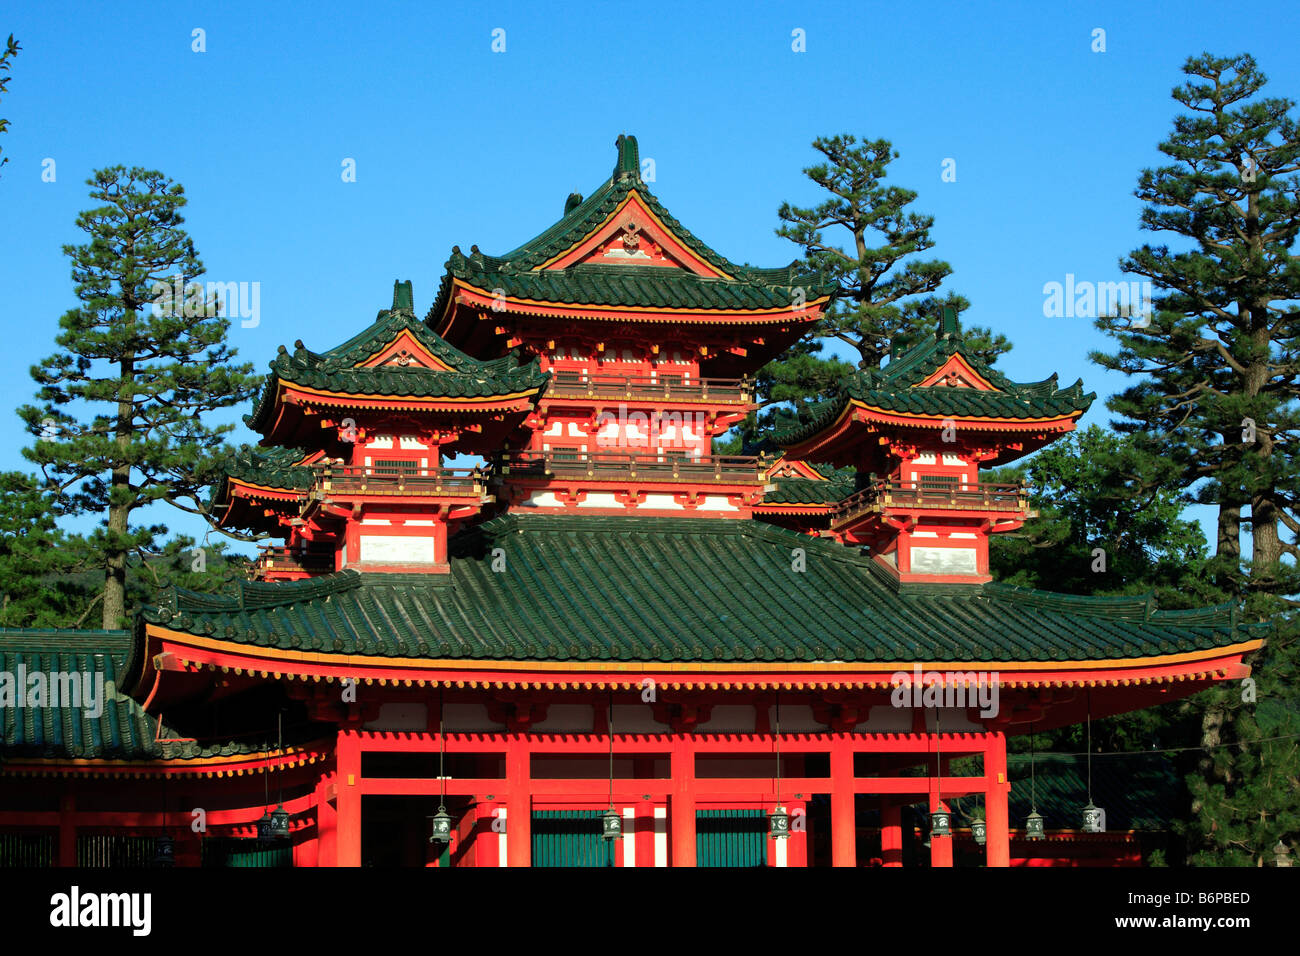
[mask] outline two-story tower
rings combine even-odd
[[[530,431],[523,445],[502,450],[497,474],[509,505],[538,512],[746,517],[767,488],[764,462],[755,458],[713,457],[711,442],[755,408],[748,376],[795,341],[819,318],[833,287],[794,266],[760,270],[732,263],[697,239],[661,205],[641,178],[636,138],[619,136],[617,162],[611,177],[588,197],[570,194],[561,219],[536,237],[500,257],[454,249],[441,289],[426,321],[441,337],[477,356],[502,356],[515,349],[536,358],[553,379],[526,423]]]
[[[1030,512],[1023,487],[980,482],[979,469],[1009,463],[1071,430],[1096,396],[1083,393],[1081,381],[1061,390],[1054,376],[1032,385],[1012,382],[966,349],[954,311],[946,310],[936,335],[891,358],[883,368],[862,370],[849,376],[808,422],[777,437],[790,458],[857,470],[857,491],[839,500],[826,502],[825,488],[814,480],[795,481],[776,495],[767,518],[801,511],[808,515],[823,513],[829,519],[822,533],[848,544],[867,545],[874,557],[901,581],[976,583],[988,581],[988,535],[1020,527]]]

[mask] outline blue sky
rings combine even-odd
[[[614,3],[546,5],[319,2],[289,10],[262,3],[93,5],[44,1],[6,5],[0,25],[23,43],[0,112],[12,124],[0,146],[11,161],[0,172],[0,313],[8,342],[0,354],[0,409],[31,400],[30,366],[52,352],[59,316],[75,303],[63,244],[82,240],[73,220],[89,203],[84,180],[97,167],[119,163],[159,169],[186,188],[188,226],[212,280],[261,283],[260,325],[231,328],[231,343],[262,370],[280,343],[324,349],[354,334],[388,303],[394,278],[413,279],[418,312],[428,308],[452,244],[503,253],[558,219],[570,191],[588,193],[610,174],[618,133],[633,133],[656,168],[655,194],[695,233],[732,260],[770,266],[791,261],[796,248],[774,235],[778,204],[819,198],[800,170],[816,160],[811,139],[838,132],[891,140],[900,154],[890,180],[920,193],[914,208],[936,217],[934,251],[955,269],[946,286],[973,302],[965,321],[994,327],[1016,344],[1000,365],[1013,379],[1080,378],[1103,398],[1123,384],[1087,361],[1087,350],[1108,344],[1086,318],[1043,318],[1043,284],[1054,280],[1120,281],[1117,259],[1143,241],[1133,189],[1139,170],[1155,163],[1178,106],[1169,95],[1189,54],[1251,52],[1270,79],[1269,93],[1300,98],[1296,4],[1252,3],[1248,16],[1223,3],[1032,3],[824,4]],[[19,449],[29,440],[15,415],[0,414],[0,469],[25,468]],[[192,533],[198,525],[168,512],[169,525]],[[941,181],[944,159],[956,160],[956,182]],[[342,182],[343,160],[356,160],[356,182]],[[193,30],[203,29],[206,52],[193,52]],[[792,51],[794,30],[803,30],[807,52]],[[1084,423],[1108,419],[1100,399]],[[41,181],[46,159],[55,160],[55,182]],[[491,50],[496,29],[505,30],[505,52]],[[1105,30],[1105,53],[1092,51],[1097,28]]]

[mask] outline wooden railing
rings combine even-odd
[[[486,477],[480,469],[466,469],[436,468],[401,470],[387,470],[374,466],[318,466],[313,491],[323,493],[384,495],[391,496],[454,496],[477,497],[484,493]]]
[[[880,481],[842,500],[831,513],[832,524],[842,524],[868,512],[876,512],[893,508],[912,508],[958,510],[982,510],[1004,512],[1028,512],[1028,493],[1021,484],[985,483],[942,485],[917,482]]]
[[[746,379],[695,379],[684,380],[685,376],[661,373],[652,379],[647,375],[620,375],[602,372],[582,377],[579,373],[571,371],[552,371],[553,380],[545,394],[549,397],[574,398],[621,398],[631,400],[679,400],[728,404],[751,404],[753,400],[752,383]]]
[[[660,461],[656,457],[624,454],[555,452],[550,451],[516,451],[499,454],[495,461],[495,473],[508,480],[528,477],[626,481],[630,480],[746,484],[757,484],[762,482],[770,460],[747,456],[711,456],[698,458],[666,456]]]

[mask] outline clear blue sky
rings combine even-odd
[[[1169,95],[1189,54],[1251,52],[1270,79],[1269,93],[1300,98],[1299,7],[1293,2],[1216,3],[822,3],[817,5],[690,3],[503,4],[349,3],[92,4],[42,1],[5,5],[0,26],[23,43],[0,112],[12,124],[1,145],[10,162],[0,172],[0,310],[7,336],[0,358],[0,409],[31,400],[30,366],[51,352],[59,316],[75,303],[63,243],[82,241],[73,219],[89,202],[84,181],[94,168],[118,163],[158,168],[187,189],[187,223],[212,280],[261,282],[261,324],[230,330],[234,347],[262,370],[281,342],[325,349],[353,334],[387,304],[394,278],[414,279],[418,312],[428,308],[453,243],[500,254],[556,220],[570,191],[588,193],[610,174],[618,132],[634,133],[656,168],[655,192],[677,218],[729,258],[758,265],[785,264],[796,249],[773,234],[779,203],[817,199],[800,170],[815,160],[811,139],[838,131],[890,139],[901,154],[891,180],[919,192],[916,209],[936,216],[934,251],[955,268],[947,286],[973,301],[965,320],[1005,332],[1016,346],[1000,365],[1013,379],[1080,378],[1104,398],[1123,384],[1086,361],[1087,350],[1107,344],[1086,319],[1044,319],[1042,286],[1072,273],[1081,280],[1119,281],[1118,258],[1143,241],[1133,187],[1178,110]],[[27,467],[18,450],[29,440],[15,415],[0,413],[0,469]],[[341,181],[343,159],[356,159],[357,182]],[[946,158],[956,160],[957,182],[940,180]],[[1105,29],[1106,52],[1092,52],[1094,28]],[[205,30],[206,53],[191,51],[195,28]],[[807,52],[791,51],[794,29],[804,30]],[[41,181],[46,158],[56,160],[56,182]],[[491,51],[496,28],[505,30],[505,53]],[[173,529],[195,531],[196,524],[167,514]],[[1100,400],[1084,422],[1108,419]]]

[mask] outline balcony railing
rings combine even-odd
[[[683,375],[659,374],[653,379],[647,375],[620,375],[608,373],[596,373],[584,377],[574,371],[555,371],[547,393],[547,397],[640,400],[652,401],[675,400],[745,405],[753,402],[752,383],[746,379],[687,379]]]
[[[842,500],[831,514],[833,524],[839,524],[851,520],[867,512],[877,512],[896,508],[954,510],[971,510],[1028,513],[1028,493],[1021,484],[984,483],[941,485],[917,482],[880,481]]]
[[[479,497],[484,493],[486,478],[481,470],[462,468],[392,469],[370,466],[332,466],[319,466],[313,488],[313,492],[343,494],[359,494],[384,496]]]
[[[691,483],[758,484],[763,482],[770,460],[747,456],[712,456],[696,458],[666,455],[661,459],[648,455],[535,451],[516,451],[497,455],[495,470],[505,480],[524,478],[557,478],[620,481],[634,480]]]

